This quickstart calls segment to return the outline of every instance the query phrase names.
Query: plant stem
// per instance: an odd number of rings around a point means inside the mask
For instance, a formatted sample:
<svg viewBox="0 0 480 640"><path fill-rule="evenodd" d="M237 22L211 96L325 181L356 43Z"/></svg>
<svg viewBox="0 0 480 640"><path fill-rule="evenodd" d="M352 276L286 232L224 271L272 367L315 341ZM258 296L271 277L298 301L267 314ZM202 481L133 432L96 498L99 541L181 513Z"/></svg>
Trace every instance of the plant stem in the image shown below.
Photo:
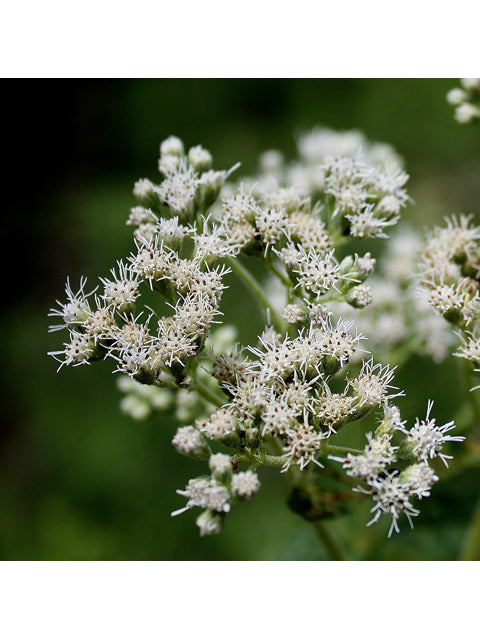
<svg viewBox="0 0 480 640"><path fill-rule="evenodd" d="M459 560L464 561L475 560L477 559L480 547L480 495L479 497L471 519L460 554Z"/></svg>
<svg viewBox="0 0 480 640"><path fill-rule="evenodd" d="M474 425L477 436L480 431L480 406L477 397L475 393L470 391L470 389L473 385L472 372L472 367L470 362L462 357L463 372L463 376L468 397L468 401L473 412L474 420Z"/></svg>
<svg viewBox="0 0 480 640"><path fill-rule="evenodd" d="M286 329L285 324L282 319L275 310L265 295L261 287L250 272L237 260L235 260L227 256L225 260L232 270L242 281L246 287L250 290L257 300L265 309L269 310L272 321L275 326L282 334L286 333Z"/></svg>
<svg viewBox="0 0 480 640"><path fill-rule="evenodd" d="M319 520L311 522L316 532L318 537L326 549L332 560L341 561L347 560L346 556L324 523Z"/></svg>
<svg viewBox="0 0 480 640"><path fill-rule="evenodd" d="M278 269L273 263L274 262L270 262L268 265L269 268L276 277L289 289L292 287L292 283L289 278Z"/></svg>
<svg viewBox="0 0 480 640"><path fill-rule="evenodd" d="M192 387L197 393L211 404L218 407L222 407L226 402L216 395L214 391L210 389L205 385L197 379L194 379L194 383Z"/></svg>
<svg viewBox="0 0 480 640"><path fill-rule="evenodd" d="M322 448L323 451L330 453L341 455L351 453L356 455L364 453L363 451L357 449L345 447L330 445L324 445Z"/></svg>
<svg viewBox="0 0 480 640"><path fill-rule="evenodd" d="M268 466L283 466L285 462L285 458L282 456L276 456L265 454L263 452L258 455L253 455L249 456L244 454L235 454L234 459L235 463L244 462L250 463L254 462L257 464L264 464Z"/></svg>

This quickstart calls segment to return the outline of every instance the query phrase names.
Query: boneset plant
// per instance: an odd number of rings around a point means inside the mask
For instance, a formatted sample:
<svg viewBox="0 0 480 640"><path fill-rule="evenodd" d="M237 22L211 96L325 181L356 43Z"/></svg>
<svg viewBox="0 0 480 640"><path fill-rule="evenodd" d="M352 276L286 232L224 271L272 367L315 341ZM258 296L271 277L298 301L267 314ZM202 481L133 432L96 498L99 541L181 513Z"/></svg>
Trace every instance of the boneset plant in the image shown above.
<svg viewBox="0 0 480 640"><path fill-rule="evenodd" d="M289 507L312 523L334 558L342 555L323 520L343 512L355 494L372 500L370 525L385 515L390 519L389 537L405 515L410 525L419 514L418 503L429 496L440 468L432 466L435 457L448 466L450 445L465 438L454 434L454 421L439 426L432 416L432 401L425 401L426 414L408 426L394 400L405 393L395 385L395 367L406 353L422 351L439 361L448 353L450 337L447 320L456 319L467 331L480 309L480 296L470 281L479 272L472 265L461 284L432 264L424 273L443 318L431 314L427 302L415 295L409 275L421 241L407 228L393 242L383 277L372 277L377 262L370 252L350 251L364 239L385 239L409 201L402 161L389 145L368 142L361 133L316 129L298 137L298 160L288 164L278 150L262 154L258 173L237 182L238 164L228 170L213 170L211 154L199 145L185 151L182 141L173 136L161 142L158 183L141 178L132 190L138 202L128 217L135 241L131 252L90 292L83 277L77 290L67 281L67 299L50 312L60 320L50 329L68 332L63 349L50 353L63 365L79 366L110 358L125 396L120 406L136 419L174 405L181 425L171 443L180 454L205 461L205 475L190 479L178 493L184 500L172 516L196 507L200 535L219 533L235 502L249 500L261 489L257 470L264 465L275 467L289 479ZM265 325L255 344L238 345L235 326L222 325L221 303L226 274L231 271L256 300ZM464 218L449 221L448 258L457 275L480 256L480 233ZM369 425L363 450L336 444L337 434L367 416ZM460 355L473 354L480 360L478 338L462 347ZM159 303L148 306L141 299L155 291ZM254 278L250 263L263 275Z"/></svg>

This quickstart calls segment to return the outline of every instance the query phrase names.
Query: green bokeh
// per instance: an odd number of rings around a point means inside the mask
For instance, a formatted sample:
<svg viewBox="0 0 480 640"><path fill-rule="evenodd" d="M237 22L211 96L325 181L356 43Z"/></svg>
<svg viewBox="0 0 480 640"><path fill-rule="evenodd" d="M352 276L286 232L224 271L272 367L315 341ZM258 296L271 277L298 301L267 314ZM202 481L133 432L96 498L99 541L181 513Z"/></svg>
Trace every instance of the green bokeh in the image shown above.
<svg viewBox="0 0 480 640"><path fill-rule="evenodd" d="M13 303L1 313L4 342L3 392L6 418L0 453L0 560L291 560L324 559L324 553L307 524L287 509L284 478L268 469L261 474L262 490L252 502L234 509L221 536L199 539L192 512L171 520L169 513L184 503L174 492L205 466L178 456L169 443L177 425L173 415L157 415L140 424L121 414L118 406L120 397L108 362L89 367L65 368L57 375L55 363L45 352L61 347L62 334L47 334L47 311L62 296L65 276L69 273L75 283L83 273L93 282L132 249L131 231L124 222L133 203L132 183L141 176L155 179L159 141L173 133L183 138L187 146L200 143L212 151L217 169L242 161L242 172L254 171L259 153L268 148L280 148L290 159L295 154L294 134L318 124L338 129L361 129L371 139L389 142L404 156L411 178L409 190L415 202L406 215L416 228L440 222L445 214L480 210L480 128L458 126L444 97L456 80L418 79L260 80L147 80L101 81L68 85L75 107L82 156L41 202L29 203L28 214L43 269L41 281L31 272ZM386 543L384 525L377 525L374 539L377 559L455 559L479 483L479 474L471 472L452 485L440 481L430 502L425 500L413 534L405 523L399 536ZM457 362L451 359L439 366L417 357L399 372L398 380L408 394L399 404L408 419L425 412L427 398L435 398L438 420L449 420L464 398L459 379ZM241 341L249 340L262 323L253 301L247 302L233 278L223 301L226 320L238 321ZM369 511L361 503L356 514L341 518L334 526L335 533L349 536L355 526L354 557L364 555L368 541L363 530ZM52 127L52 140L65 133Z"/></svg>

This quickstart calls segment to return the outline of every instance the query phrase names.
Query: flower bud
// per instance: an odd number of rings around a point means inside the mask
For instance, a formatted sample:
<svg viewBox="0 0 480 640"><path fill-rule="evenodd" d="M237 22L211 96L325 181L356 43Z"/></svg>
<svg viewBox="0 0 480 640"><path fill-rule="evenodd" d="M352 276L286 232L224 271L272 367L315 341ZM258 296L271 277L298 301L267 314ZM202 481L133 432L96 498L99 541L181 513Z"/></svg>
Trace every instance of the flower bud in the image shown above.
<svg viewBox="0 0 480 640"><path fill-rule="evenodd" d="M178 429L176 434L172 440L172 443L179 453L188 457L194 458L205 459L208 457L209 453L208 447L199 431L192 426L186 426Z"/></svg>
<svg viewBox="0 0 480 640"><path fill-rule="evenodd" d="M196 172L202 173L211 169L213 160L211 155L209 151L205 149L200 145L198 145L189 149L188 156L188 162L192 165Z"/></svg>
<svg viewBox="0 0 480 640"><path fill-rule="evenodd" d="M182 156L184 152L184 146L182 140L175 136L170 136L161 142L160 149L160 153L162 156L165 155Z"/></svg>
<svg viewBox="0 0 480 640"><path fill-rule="evenodd" d="M196 523L200 530L200 536L216 534L220 533L222 529L223 519L221 515L213 512L209 510L206 510L200 514L196 520Z"/></svg>

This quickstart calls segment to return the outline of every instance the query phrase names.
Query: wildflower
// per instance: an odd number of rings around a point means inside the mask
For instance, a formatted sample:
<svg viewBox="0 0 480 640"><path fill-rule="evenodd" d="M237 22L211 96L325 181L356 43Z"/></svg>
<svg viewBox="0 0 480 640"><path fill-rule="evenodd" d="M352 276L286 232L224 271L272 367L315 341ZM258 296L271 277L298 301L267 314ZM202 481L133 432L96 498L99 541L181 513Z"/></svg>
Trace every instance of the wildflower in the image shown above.
<svg viewBox="0 0 480 640"><path fill-rule="evenodd" d="M388 534L389 538L394 531L399 532L398 521L399 518L404 512L412 529L413 527L412 517L418 516L419 511L413 507L410 501L411 496L410 485L397 476L395 471L383 477L376 478L370 482L370 490L361 489L361 492L370 494L375 503L371 510L374 515L367 525L368 526L378 521L383 513L392 516L391 525Z"/></svg>
<svg viewBox="0 0 480 640"><path fill-rule="evenodd" d="M74 331L70 331L70 342L64 344L64 350L51 352L47 355L52 355L57 361L61 363L57 371L60 370L63 365L70 365L77 366L83 364L89 364L90 360L94 353L95 345L91 338L88 334L81 333ZM63 355L63 359L57 357Z"/></svg>
<svg viewBox="0 0 480 640"><path fill-rule="evenodd" d="M222 519L220 515L209 510L207 510L201 513L196 520L196 523L199 528L200 536L216 534L220 533L222 528Z"/></svg>
<svg viewBox="0 0 480 640"><path fill-rule="evenodd" d="M209 461L209 466L212 473L215 478L219 479L224 479L228 478L231 474L232 470L232 465L230 457L226 454L221 453L217 453L210 456Z"/></svg>
<svg viewBox="0 0 480 640"><path fill-rule="evenodd" d="M285 472L293 465L297 465L301 471L311 462L315 463L317 466L322 467L321 463L316 458L320 450L321 442L326 436L324 433L315 431L313 427L309 425L305 415L304 422L296 425L285 432L286 440L283 448L285 460L285 463L281 471Z"/></svg>
<svg viewBox="0 0 480 640"><path fill-rule="evenodd" d="M102 297L107 304L112 306L120 312L124 312L130 309L139 295L138 287L139 281L139 275L132 273L132 270L121 261L117 262L119 274L118 277L114 269L110 270L114 280L102 278L100 280L104 286L104 293Z"/></svg>
<svg viewBox="0 0 480 640"><path fill-rule="evenodd" d="M178 429L176 434L172 440L173 445L181 454L195 458L204 458L208 453L208 449L199 431L192 426L186 426Z"/></svg>
<svg viewBox="0 0 480 640"><path fill-rule="evenodd" d="M439 480L438 476L434 472L432 468L428 466L425 462L421 462L421 463L409 466L400 474L400 479L408 484L411 493L415 493L419 499L430 496L430 490L433 484Z"/></svg>
<svg viewBox="0 0 480 640"><path fill-rule="evenodd" d="M96 290L96 288L87 294L84 290L88 279L83 276L80 280L80 285L79 289L75 294L72 288L68 277L65 289L67 294L68 302L63 303L56 301L61 309L51 309L48 316L58 316L63 320L63 324L49 326L49 332L60 330L64 328L71 328L84 322L91 312L88 299Z"/></svg>
<svg viewBox="0 0 480 640"><path fill-rule="evenodd" d="M248 500L256 493L257 493L260 487L260 482L257 474L250 470L239 472L232 476L231 486L234 496L242 500Z"/></svg>
<svg viewBox="0 0 480 640"><path fill-rule="evenodd" d="M359 477L371 482L389 465L394 461L395 457L394 453L397 448L391 445L391 436L385 435L379 437L375 437L370 433L366 435L368 442L363 453L357 455L348 453L345 458L330 456L330 458L342 462L344 468L349 476Z"/></svg>
<svg viewBox="0 0 480 640"><path fill-rule="evenodd" d="M463 436L455 436L447 435L447 432L455 428L455 422L451 421L442 426L437 426L435 418L430 418L431 410L433 406L433 401L429 400L427 407L426 419L422 420L416 419L415 425L409 430L403 428L398 429L407 436L406 441L414 456L425 463L438 455L444 464L448 466L447 460L453 457L442 452L443 447L446 442L459 442L465 439Z"/></svg>
<svg viewBox="0 0 480 640"><path fill-rule="evenodd" d="M212 440L222 440L235 433L237 424L235 413L233 410L226 408L220 408L213 413L208 419L197 421L197 425L200 431L208 438Z"/></svg>
<svg viewBox="0 0 480 640"><path fill-rule="evenodd" d="M386 400L403 395L403 390L396 393L388 393L388 389L399 389L390 384L394 376L395 367L391 369L389 365L382 366L380 363L374 365L372 359L363 363L362 368L358 377L348 382L349 386L353 389L354 394L358 400L360 406L372 407L380 405Z"/></svg>

